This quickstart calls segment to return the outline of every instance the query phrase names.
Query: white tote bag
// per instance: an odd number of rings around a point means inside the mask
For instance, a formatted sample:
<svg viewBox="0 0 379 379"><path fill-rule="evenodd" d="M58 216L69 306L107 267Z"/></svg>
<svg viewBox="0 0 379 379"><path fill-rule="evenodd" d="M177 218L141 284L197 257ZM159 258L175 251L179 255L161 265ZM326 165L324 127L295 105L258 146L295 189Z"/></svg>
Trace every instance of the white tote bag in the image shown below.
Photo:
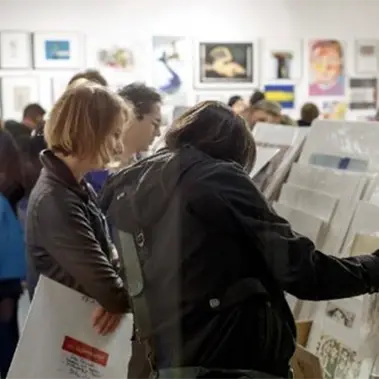
<svg viewBox="0 0 379 379"><path fill-rule="evenodd" d="M8 374L8 379L48 379L89 378L111 378L118 379L127 377L127 368L131 353L131 339L133 328L133 320L131 315L127 315L122 321L119 327L113 334L106 336L100 336L93 329L91 323L91 315L97 304L94 300L86 297L81 294L45 277L41 277L38 284L23 331Z"/></svg>

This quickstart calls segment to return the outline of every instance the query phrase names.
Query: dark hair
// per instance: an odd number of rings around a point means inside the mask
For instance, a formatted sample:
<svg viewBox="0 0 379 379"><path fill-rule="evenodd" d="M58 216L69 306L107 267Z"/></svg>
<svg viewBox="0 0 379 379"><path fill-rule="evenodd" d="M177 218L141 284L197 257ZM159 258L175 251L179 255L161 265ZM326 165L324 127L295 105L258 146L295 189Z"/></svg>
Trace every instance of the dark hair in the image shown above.
<svg viewBox="0 0 379 379"><path fill-rule="evenodd" d="M320 112L317 106L313 103L306 103L302 106L301 111L301 120L306 122L310 124L320 115Z"/></svg>
<svg viewBox="0 0 379 379"><path fill-rule="evenodd" d="M144 83L134 82L120 89L118 93L123 99L131 103L133 106L136 117L140 120L147 114L149 114L152 110L153 105L162 101L161 95L154 89L156 88L146 86Z"/></svg>
<svg viewBox="0 0 379 379"><path fill-rule="evenodd" d="M24 184L21 154L19 149L14 139L11 134L1 127L0 128L0 193L7 197L12 191L14 189L21 186L23 187L23 182Z"/></svg>
<svg viewBox="0 0 379 379"><path fill-rule="evenodd" d="M256 146L252 135L249 130L245 120L240 116L236 114L227 106L220 102L212 101L206 101L198 104L191 108L175 121L165 136L166 147L171 150L176 150L186 145L190 145L214 158L229 161L235 162L243 166L246 171L250 172L254 166L256 155Z"/></svg>
<svg viewBox="0 0 379 379"><path fill-rule="evenodd" d="M256 90L251 96L249 100L249 104L252 106L259 102L260 101L265 99L265 94L262 92L258 90Z"/></svg>
<svg viewBox="0 0 379 379"><path fill-rule="evenodd" d="M242 97L238 95L237 95L230 97L227 104L229 105L227 106L233 107L238 101L242 100Z"/></svg>
<svg viewBox="0 0 379 379"><path fill-rule="evenodd" d="M104 86L108 86L108 84L106 80L101 74L98 70L93 69L89 69L82 72L80 72L76 74L72 77L68 83L68 86L72 84L76 81L80 79L85 79L91 82Z"/></svg>
<svg viewBox="0 0 379 379"><path fill-rule="evenodd" d="M46 111L40 105L36 103L33 103L28 105L24 108L23 115L23 119L28 118L34 122L39 121L39 119L43 117L46 113Z"/></svg>

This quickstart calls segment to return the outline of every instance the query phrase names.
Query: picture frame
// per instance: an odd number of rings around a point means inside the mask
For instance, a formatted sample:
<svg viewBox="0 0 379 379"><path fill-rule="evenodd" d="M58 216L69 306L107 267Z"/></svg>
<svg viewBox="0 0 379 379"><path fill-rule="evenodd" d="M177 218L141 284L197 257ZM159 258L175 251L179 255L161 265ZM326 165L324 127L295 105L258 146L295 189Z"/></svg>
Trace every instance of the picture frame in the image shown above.
<svg viewBox="0 0 379 379"><path fill-rule="evenodd" d="M253 40L249 41L194 41L194 63L194 87L198 89L243 88L247 88L256 87L258 82L258 41ZM215 62L221 60L225 61L226 65L221 65L215 66Z"/></svg>
<svg viewBox="0 0 379 379"><path fill-rule="evenodd" d="M369 359L365 359L359 354L361 338L361 322L363 307L362 299L356 298L340 300L333 300L320 304L315 318L311 330L307 345L307 349L318 356L322 367L325 379L340 378L368 378L369 376L372 363Z"/></svg>
<svg viewBox="0 0 379 379"><path fill-rule="evenodd" d="M379 39L359 39L355 41L354 61L356 74L369 75L377 76L376 75L379 68Z"/></svg>
<svg viewBox="0 0 379 379"><path fill-rule="evenodd" d="M28 69L32 67L32 40L31 33L20 31L2 31L0 34L0 69Z"/></svg>
<svg viewBox="0 0 379 379"><path fill-rule="evenodd" d="M249 92L245 90L240 90L236 89L235 91L215 91L217 90L211 91L198 91L196 92L194 98L195 96L194 103L196 104L200 102L209 100L212 101L218 101L222 102L226 104L230 98L231 97L237 95L241 96L247 103L253 91Z"/></svg>
<svg viewBox="0 0 379 379"><path fill-rule="evenodd" d="M2 118L5 120L13 119L14 120L21 121L24 107L28 104L38 102L40 101L39 80L36 76L5 76L1 78L0 86L2 95L6 92L7 96L2 96Z"/></svg>
<svg viewBox="0 0 379 379"><path fill-rule="evenodd" d="M74 72L71 74L55 76L51 78L51 88L52 98L53 102L56 102L66 89L70 80L73 76Z"/></svg>
<svg viewBox="0 0 379 379"><path fill-rule="evenodd" d="M282 83L291 83L299 81L301 79L303 70L302 64L303 54L303 41L299 39L290 39L286 38L272 39L271 38L262 40L262 60L261 64L262 68L262 76L266 82Z"/></svg>
<svg viewBox="0 0 379 379"><path fill-rule="evenodd" d="M33 34L34 69L80 69L84 63L84 41L83 37L80 33L70 32L37 32Z"/></svg>

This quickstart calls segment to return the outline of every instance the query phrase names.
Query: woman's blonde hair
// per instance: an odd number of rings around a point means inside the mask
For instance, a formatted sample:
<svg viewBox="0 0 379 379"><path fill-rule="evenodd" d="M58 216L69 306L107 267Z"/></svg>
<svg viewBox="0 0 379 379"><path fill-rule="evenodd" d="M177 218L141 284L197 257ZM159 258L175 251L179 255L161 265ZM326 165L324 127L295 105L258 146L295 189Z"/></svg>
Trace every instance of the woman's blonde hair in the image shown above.
<svg viewBox="0 0 379 379"><path fill-rule="evenodd" d="M69 86L51 110L44 129L45 138L48 148L56 152L77 157L83 159L90 159L99 160L99 164L108 164L117 153L109 142L111 137L121 139L125 126L130 117L131 110L121 97L102 86L88 81L79 80L73 85Z"/></svg>

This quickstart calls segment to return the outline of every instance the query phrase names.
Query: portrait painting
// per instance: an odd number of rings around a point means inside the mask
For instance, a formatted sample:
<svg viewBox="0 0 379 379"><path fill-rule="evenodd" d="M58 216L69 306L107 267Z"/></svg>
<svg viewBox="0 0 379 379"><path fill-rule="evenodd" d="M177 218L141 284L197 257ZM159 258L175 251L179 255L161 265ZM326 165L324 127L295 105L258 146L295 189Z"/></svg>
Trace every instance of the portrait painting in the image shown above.
<svg viewBox="0 0 379 379"><path fill-rule="evenodd" d="M344 60L345 59L343 43L337 40L315 40L309 42L309 55L308 59L309 69L309 96L345 96L345 84L346 86Z"/></svg>
<svg viewBox="0 0 379 379"><path fill-rule="evenodd" d="M32 41L30 33L22 32L0 32L0 68L7 69L27 69L31 67L32 61Z"/></svg>
<svg viewBox="0 0 379 379"><path fill-rule="evenodd" d="M131 49L124 47L115 46L108 48L100 49L97 54L97 58L99 63L101 67L119 70L132 71L134 68L134 57L133 53Z"/></svg>
<svg viewBox="0 0 379 379"><path fill-rule="evenodd" d="M56 33L42 32L40 33L34 33L33 36L34 63L34 67L38 69L53 69L57 68L62 69L78 69L84 64L84 52L83 39L81 35L76 33Z"/></svg>
<svg viewBox="0 0 379 379"><path fill-rule="evenodd" d="M189 41L185 37L171 36L154 36L152 40L153 54L153 73L152 71L153 86L158 89L164 98L165 103L172 105L177 105L184 106L188 105L188 101L187 97L190 65L189 55L190 45Z"/></svg>
<svg viewBox="0 0 379 379"><path fill-rule="evenodd" d="M263 40L263 66L262 68L264 80L275 82L279 81L283 82L288 81L292 82L301 78L302 64L302 41L297 39L277 38L273 39L271 38Z"/></svg>
<svg viewBox="0 0 379 379"><path fill-rule="evenodd" d="M199 51L198 74L197 82L201 85L213 84L220 85L240 85L247 84L251 85L255 81L254 64L254 43L210 43L200 42L198 47Z"/></svg>
<svg viewBox="0 0 379 379"><path fill-rule="evenodd" d="M345 309L338 304L332 301L331 301L327 303L325 312L327 317L328 317L337 323L343 326L348 328L352 328L355 320L356 318L356 314L352 312Z"/></svg>
<svg viewBox="0 0 379 379"><path fill-rule="evenodd" d="M317 345L316 353L320 360L321 365L323 369L325 379L358 379L361 368L361 361L358 360L357 353L333 337L329 335L322 334Z"/></svg>

